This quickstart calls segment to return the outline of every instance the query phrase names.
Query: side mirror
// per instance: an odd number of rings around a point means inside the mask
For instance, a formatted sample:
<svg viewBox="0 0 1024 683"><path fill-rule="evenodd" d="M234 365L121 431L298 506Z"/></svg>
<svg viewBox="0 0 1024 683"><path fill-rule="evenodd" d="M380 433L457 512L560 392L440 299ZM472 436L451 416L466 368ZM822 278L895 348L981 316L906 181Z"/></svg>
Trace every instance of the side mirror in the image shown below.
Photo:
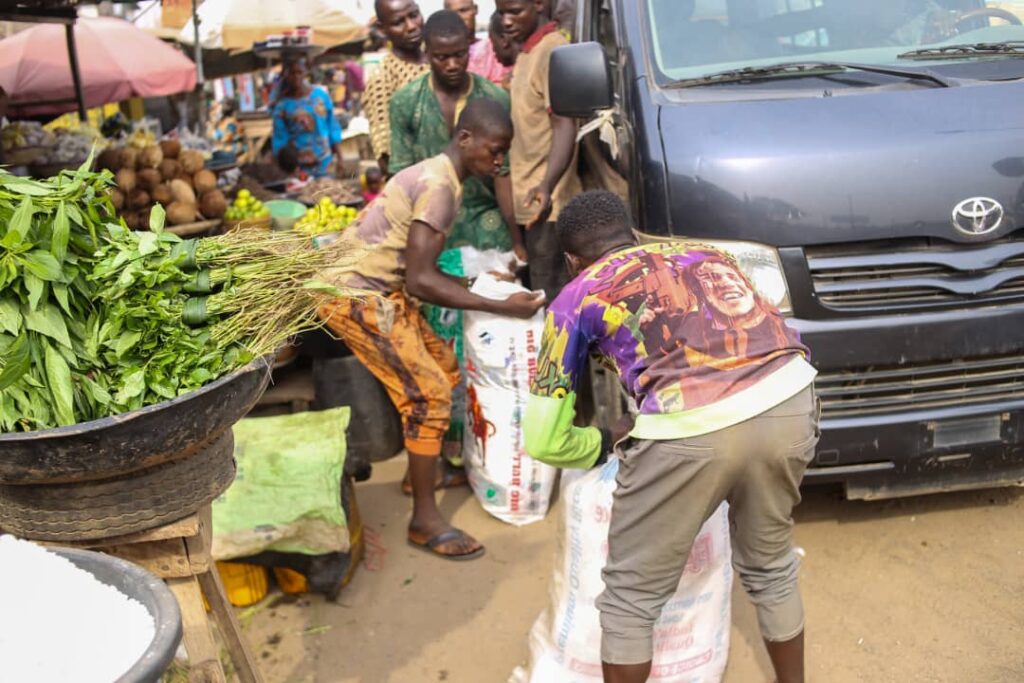
<svg viewBox="0 0 1024 683"><path fill-rule="evenodd" d="M594 41L557 47L551 54L549 69L549 95L553 112L560 116L576 118L589 118L597 111L610 108L613 103L612 80L608 59L603 47Z"/></svg>

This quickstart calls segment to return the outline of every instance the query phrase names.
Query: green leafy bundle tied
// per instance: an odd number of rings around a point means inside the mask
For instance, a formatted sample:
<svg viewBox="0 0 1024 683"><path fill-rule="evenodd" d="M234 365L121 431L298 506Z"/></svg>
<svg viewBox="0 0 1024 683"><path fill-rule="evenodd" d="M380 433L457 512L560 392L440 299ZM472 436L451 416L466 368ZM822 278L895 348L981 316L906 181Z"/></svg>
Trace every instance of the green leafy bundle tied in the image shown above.
<svg viewBox="0 0 1024 683"><path fill-rule="evenodd" d="M117 218L108 194L112 181L110 172L91 173L91 160L78 169L46 180L23 179L0 171L0 432L35 430L98 419L182 395L279 348L290 336L316 325L315 309L327 298L350 295L314 281L323 269L349 262L356 256L342 248L316 251L305 236L292 233L231 234L200 240L183 240L163 230L164 212L158 204L150 214L150 232L132 232Z"/></svg>

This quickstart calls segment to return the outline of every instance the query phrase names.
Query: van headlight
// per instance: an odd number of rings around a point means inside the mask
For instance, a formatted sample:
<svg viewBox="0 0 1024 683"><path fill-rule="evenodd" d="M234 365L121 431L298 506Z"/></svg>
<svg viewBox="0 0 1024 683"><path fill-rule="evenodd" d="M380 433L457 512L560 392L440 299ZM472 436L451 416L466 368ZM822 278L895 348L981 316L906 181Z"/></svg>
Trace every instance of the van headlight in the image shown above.
<svg viewBox="0 0 1024 683"><path fill-rule="evenodd" d="M697 248L703 246L718 250L731 256L737 263L761 295L784 315L793 314L787 286L777 249L766 245L750 242L665 237L646 235L642 233L636 233L641 243L667 241Z"/></svg>

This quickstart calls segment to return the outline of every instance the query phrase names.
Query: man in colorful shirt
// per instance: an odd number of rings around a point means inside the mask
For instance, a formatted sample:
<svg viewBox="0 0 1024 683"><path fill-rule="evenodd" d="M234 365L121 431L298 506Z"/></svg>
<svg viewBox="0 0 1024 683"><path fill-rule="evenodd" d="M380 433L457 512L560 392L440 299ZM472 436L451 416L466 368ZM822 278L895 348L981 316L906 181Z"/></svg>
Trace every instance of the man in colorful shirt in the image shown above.
<svg viewBox="0 0 1024 683"><path fill-rule="evenodd" d="M792 545L792 508L800 501L799 484L817 441L817 411L812 385L815 372L806 360L807 350L774 306L766 302L731 258L711 248L664 243L636 245L624 204L613 193L585 192L568 203L558 222L559 239L576 276L550 305L524 425L527 452L534 458L561 467L590 468L605 458L616 436L592 427L573 427L576 386L591 352L615 369L639 412L629 433L633 445L616 447L620 460L608 539L608 558L603 573L606 589L596 602L601 614L605 682L643 683L651 672L653 625L678 584L694 539L706 519L727 499L733 526L733 565L756 608L763 637L780 683L803 681L803 611L796 580L799 562Z"/></svg>
<svg viewBox="0 0 1024 683"><path fill-rule="evenodd" d="M568 41L536 0L497 0L496 4L506 34L523 44L513 71L511 87L512 117L516 132L510 152L511 172L517 221L526 228L526 246L529 257L531 287L543 289L551 299L567 280L563 258L558 246L554 223L565 203L582 189L576 170L576 124L573 119L555 115L550 108L548 72L551 52Z"/></svg>
<svg viewBox="0 0 1024 683"><path fill-rule="evenodd" d="M392 46L368 81L363 96L363 109L370 125L371 143L380 168L385 175L389 174L390 137L389 102L400 88L430 70L421 48L423 18L418 6L413 0L375 0L375 8L378 24Z"/></svg>
<svg viewBox="0 0 1024 683"><path fill-rule="evenodd" d="M471 101L461 114L452 140L443 153L403 170L390 180L379 197L345 231L341 237L366 254L346 269L329 269L322 278L341 287L371 290L381 296L338 300L322 307L317 313L383 385L402 417L413 498L413 513L407 536L412 545L449 559L472 559L484 553L478 541L449 525L438 510L434 494L437 461L450 420L452 387L459 381L459 371L452 351L431 331L420 314L417 299L453 308L477 310L527 319L543 305L543 298L525 292L497 302L471 293L459 280L440 273L436 264L458 211L464 180L471 176L492 176L500 172L513 130L505 109L491 99Z"/></svg>
<svg viewBox="0 0 1024 683"><path fill-rule="evenodd" d="M396 173L414 164L441 153L450 142L455 121L468 102L486 98L498 102L507 112L510 102L507 93L482 77L467 73L469 36L459 15L452 11L442 10L430 16L424 27L424 45L432 71L399 90L391 101L391 170ZM467 178L463 186L462 206L447 239L440 263L441 270L456 277L464 274L460 254L448 251L467 246L482 250L495 249L506 252L514 249L524 260L526 255L512 209L511 186L506 162L502 174L495 178ZM466 401L466 387L461 383L453 393L453 412L450 430L445 439L444 452L446 463L443 486L457 486L469 481L460 467L448 467L447 462L460 466ZM434 331L453 346L460 364L464 369L462 312L428 304L424 312ZM496 189L503 201L500 209Z"/></svg>

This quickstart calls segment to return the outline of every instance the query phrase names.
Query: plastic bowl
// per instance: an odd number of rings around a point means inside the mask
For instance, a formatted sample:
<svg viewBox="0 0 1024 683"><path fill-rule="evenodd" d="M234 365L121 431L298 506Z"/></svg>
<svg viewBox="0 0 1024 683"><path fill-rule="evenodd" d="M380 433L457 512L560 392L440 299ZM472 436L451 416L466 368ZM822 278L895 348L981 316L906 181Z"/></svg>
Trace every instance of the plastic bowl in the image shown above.
<svg viewBox="0 0 1024 683"><path fill-rule="evenodd" d="M65 558L81 569L90 573L100 582L111 586L127 596L140 602L154 619L155 627L154 637L147 649L129 670L118 679L116 683L159 683L174 657L182 636L182 621L180 609L176 599L163 581L141 567L119 558L92 551L68 548L52 548L53 552Z"/></svg>
<svg viewBox="0 0 1024 683"><path fill-rule="evenodd" d="M285 199L265 201L264 205L270 212L272 225L274 230L288 230L292 229L294 225L307 211L307 207L300 202Z"/></svg>

